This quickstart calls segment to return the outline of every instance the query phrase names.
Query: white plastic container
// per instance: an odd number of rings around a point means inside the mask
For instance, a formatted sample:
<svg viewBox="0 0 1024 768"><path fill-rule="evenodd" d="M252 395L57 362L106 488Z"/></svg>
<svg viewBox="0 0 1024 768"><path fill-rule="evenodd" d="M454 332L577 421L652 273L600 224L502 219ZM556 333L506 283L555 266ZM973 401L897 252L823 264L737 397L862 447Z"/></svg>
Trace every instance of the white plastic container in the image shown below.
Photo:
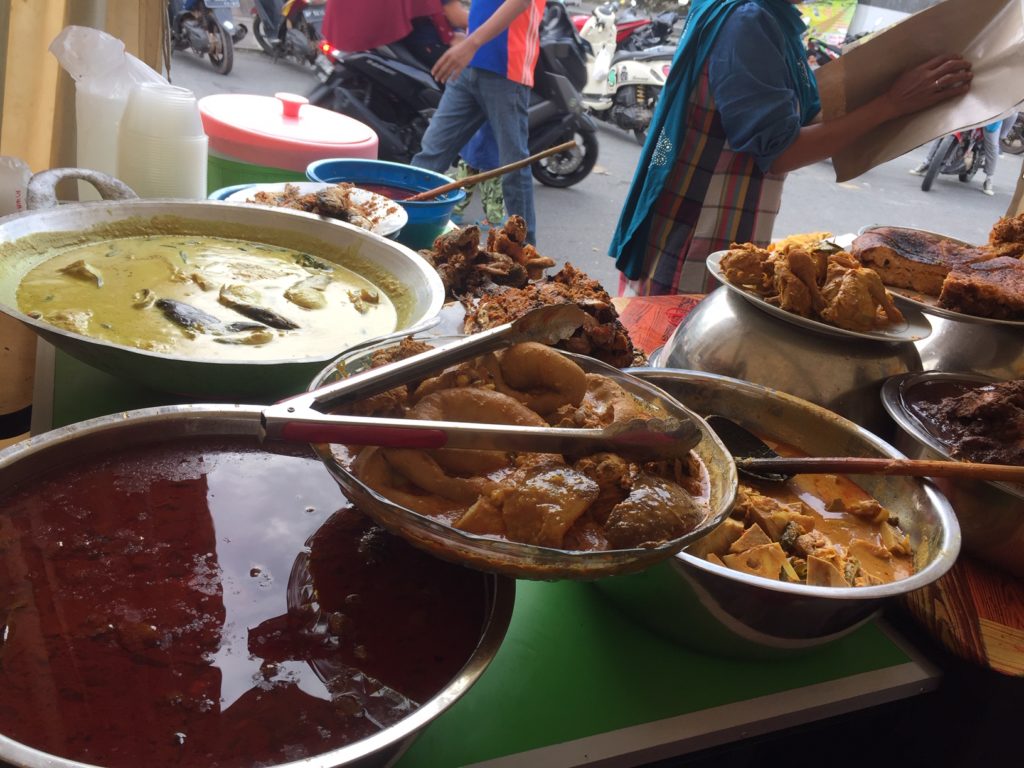
<svg viewBox="0 0 1024 768"><path fill-rule="evenodd" d="M0 216L21 212L26 209L26 198L27 186L31 173L29 166L23 161L17 158L8 156L0 156Z"/></svg>
<svg viewBox="0 0 1024 768"><path fill-rule="evenodd" d="M118 130L117 175L142 198L206 199L208 144L195 94L186 88L154 83L145 83L133 90L129 96Z"/></svg>
<svg viewBox="0 0 1024 768"><path fill-rule="evenodd" d="M139 59L126 52L122 41L100 30L78 26L68 26L54 39L49 48L61 65L76 80L76 166L99 171L118 177L118 125L131 92L139 84L149 82L166 84L166 79ZM89 183L79 182L79 200L97 200L101 197Z"/></svg>

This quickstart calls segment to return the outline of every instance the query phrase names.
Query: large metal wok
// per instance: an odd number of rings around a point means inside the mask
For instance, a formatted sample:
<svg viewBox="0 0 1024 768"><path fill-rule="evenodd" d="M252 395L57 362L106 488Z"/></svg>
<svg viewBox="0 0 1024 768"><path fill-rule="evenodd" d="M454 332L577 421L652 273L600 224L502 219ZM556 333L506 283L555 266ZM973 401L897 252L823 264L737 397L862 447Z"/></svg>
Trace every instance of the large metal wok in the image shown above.
<svg viewBox="0 0 1024 768"><path fill-rule="evenodd" d="M65 247L95 240L146 234L192 234L236 238L297 249L362 272L389 293L399 311L398 330L410 328L440 313L445 290L435 271L413 251L363 229L310 214L214 201L140 200L122 184L103 175L77 169L57 169L33 176L29 188L30 211L0 219L0 310L28 326L48 342L85 363L157 390L204 399L245 401L274 399L303 391L316 373L351 344L342 344L314 358L261 360L222 360L158 353L87 337L29 317L17 308L16 292L21 281L29 271ZM102 202L56 206L53 188L58 180L78 177L94 182L107 199Z"/></svg>

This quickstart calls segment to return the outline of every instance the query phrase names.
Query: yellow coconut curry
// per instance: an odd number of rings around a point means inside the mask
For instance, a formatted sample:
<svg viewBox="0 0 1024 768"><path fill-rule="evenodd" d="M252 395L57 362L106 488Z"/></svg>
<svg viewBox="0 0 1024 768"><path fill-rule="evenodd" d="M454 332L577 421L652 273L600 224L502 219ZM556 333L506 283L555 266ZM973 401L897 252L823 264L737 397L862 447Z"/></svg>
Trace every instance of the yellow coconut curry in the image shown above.
<svg viewBox="0 0 1024 768"><path fill-rule="evenodd" d="M111 239L71 248L32 269L21 281L17 296L19 309L29 316L82 335L155 352L203 358L236 359L289 359L325 356L364 339L390 332L397 328L397 311L387 294L367 278L345 267L293 249L227 238L184 235L153 235Z"/></svg>
<svg viewBox="0 0 1024 768"><path fill-rule="evenodd" d="M882 584L909 577L915 571L914 556L908 535L900 528L898 519L862 488L844 476L824 474L820 475L798 475L784 483L745 481L740 484L731 517L707 536L694 543L688 551L718 565L767 578L816 586L845 587ZM793 456L804 455L792 447L766 440L780 455Z"/></svg>

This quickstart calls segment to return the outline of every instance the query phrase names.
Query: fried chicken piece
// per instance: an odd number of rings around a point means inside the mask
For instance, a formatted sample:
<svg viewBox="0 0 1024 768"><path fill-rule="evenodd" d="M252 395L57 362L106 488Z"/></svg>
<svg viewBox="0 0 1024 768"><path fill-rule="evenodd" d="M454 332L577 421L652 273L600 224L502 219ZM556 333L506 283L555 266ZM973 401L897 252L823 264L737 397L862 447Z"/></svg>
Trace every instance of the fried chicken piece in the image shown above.
<svg viewBox="0 0 1024 768"><path fill-rule="evenodd" d="M514 215L500 228L491 230L488 234L486 249L489 255L500 254L510 258L514 262L522 266L531 280L538 280L543 274L544 269L554 266L555 262L551 259L540 255L532 245L526 243L527 230L525 221L522 217Z"/></svg>
<svg viewBox="0 0 1024 768"><path fill-rule="evenodd" d="M841 328L856 331L869 331L879 325L878 309L882 309L888 323L903 322L903 316L884 287L878 274L872 270L860 267L846 267L840 260L833 260L829 266L826 282L821 291L827 305L820 312L822 319Z"/></svg>
<svg viewBox="0 0 1024 768"><path fill-rule="evenodd" d="M804 251L793 249L783 254L775 254L772 258L772 293L766 300L782 309L807 317L813 316L816 305L822 304L820 293L814 279L814 263ZM799 258L798 253L804 258Z"/></svg>
<svg viewBox="0 0 1024 768"><path fill-rule="evenodd" d="M816 281L817 269L814 261L806 251L793 248L784 253L776 253L771 260L773 270L772 285L774 292L767 300L783 309L805 317L812 317L825 305Z"/></svg>
<svg viewBox="0 0 1024 768"><path fill-rule="evenodd" d="M720 266L726 279L733 284L751 289L763 295L771 290L773 270L770 263L771 253L767 250L758 247L751 243L744 244L733 244L732 248L723 256L720 262Z"/></svg>

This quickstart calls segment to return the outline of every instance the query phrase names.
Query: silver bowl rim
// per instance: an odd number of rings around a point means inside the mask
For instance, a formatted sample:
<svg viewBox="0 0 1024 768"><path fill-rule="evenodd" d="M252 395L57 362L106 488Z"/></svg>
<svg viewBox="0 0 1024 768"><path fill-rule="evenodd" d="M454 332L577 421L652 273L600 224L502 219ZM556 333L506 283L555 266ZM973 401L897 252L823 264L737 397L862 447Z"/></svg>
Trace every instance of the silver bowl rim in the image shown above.
<svg viewBox="0 0 1024 768"><path fill-rule="evenodd" d="M242 210L249 209L271 217L283 216L304 218L318 226L323 224L348 230L357 236L369 238L404 253L410 264L427 283L432 299L428 310L416 323L438 314L444 303L444 286L438 274L413 250L392 239L341 221L301 211L247 203L215 200L169 199L104 200L69 204L75 207L103 209L113 206L140 210L139 216L179 215L187 220L189 208L216 206ZM115 349L156 360L192 364L212 365L227 370L233 367L299 365L303 366L329 362L339 354L335 351L301 358L247 359L222 359L214 357L197 357L175 353L161 353L73 332L26 315L16 307L0 302L0 312L40 332L66 337L72 340ZM56 209L31 209L0 218L0 226L20 219L54 214L66 208L62 206ZM266 225L272 229L275 223L271 221ZM174 210L167 211L169 205L175 206Z"/></svg>
<svg viewBox="0 0 1024 768"><path fill-rule="evenodd" d="M401 743L418 732L463 696L478 680L497 654L505 638L512 619L516 589L515 580L498 574L480 573L479 577L493 580L492 599L478 643L463 666L443 689L398 722L372 735L330 751L306 758L275 764L270 768L333 768L360 760L386 748ZM262 407L253 405L183 404L136 409L98 417L51 430L0 450L0 471L30 455L44 451L53 444L114 429L125 425L152 422L154 443L161 441L159 426L170 422L219 417L253 427L251 435L257 441ZM0 733L0 757L24 768L99 768L95 765L78 762L35 749Z"/></svg>
<svg viewBox="0 0 1024 768"><path fill-rule="evenodd" d="M952 381L984 384L999 383L998 378L982 374L941 371L928 371L926 372L901 374L891 377L884 382L881 391L882 405L901 430L921 445L937 453L947 460L955 461L947 447L925 429L918 419L905 408L902 395L910 388L923 382L932 381ZM975 481L984 482L1024 501L1024 488L1016 484L998 481Z"/></svg>
<svg viewBox="0 0 1024 768"><path fill-rule="evenodd" d="M571 562L580 563L602 560L635 552L638 558L664 552L667 560L688 543L709 532L728 517L734 504L738 478L736 466L720 438L701 417L668 393L636 376L594 358L561 350L556 350L569 358L586 362L588 372L597 371L632 380L646 390L655 390L658 397L665 399L700 422L703 431L727 460L727 476L724 481L730 490L717 514L710 516L692 531L655 547L608 550L567 550L508 541L466 532L396 504L363 483L352 473L335 460L329 460L315 445L314 448L332 474L344 472L344 479L357 483L362 491L391 508L399 508L416 519L431 532L444 537L453 536L464 543L494 550L501 555L510 554L522 558L550 559L554 557L565 558L564 566ZM325 385L327 376L338 373L338 365L353 355L354 351L350 350L343 353L321 370L309 385L310 391ZM394 339L378 340L354 352L365 356L374 347L395 343ZM436 336L434 340L456 338L461 336ZM585 570L580 578L590 578ZM421 336L420 340L431 340Z"/></svg>
<svg viewBox="0 0 1024 768"><path fill-rule="evenodd" d="M780 582L722 567L682 550L674 556L686 565L719 577L734 580L752 587L808 598L822 598L854 601L879 599L906 593L922 587L938 579L952 567L960 550L961 538L959 524L950 503L930 480L920 479L922 490L942 522L943 540L936 543L936 555L925 568L905 579L880 585L860 587L822 587ZM765 386L722 375L674 368L629 369L643 378L645 370L650 370L652 378L663 376L698 382L702 380L728 385L751 394L782 401L810 412L817 418L835 420L887 456L895 458L907 458L900 451L869 431L829 410L802 399Z"/></svg>

